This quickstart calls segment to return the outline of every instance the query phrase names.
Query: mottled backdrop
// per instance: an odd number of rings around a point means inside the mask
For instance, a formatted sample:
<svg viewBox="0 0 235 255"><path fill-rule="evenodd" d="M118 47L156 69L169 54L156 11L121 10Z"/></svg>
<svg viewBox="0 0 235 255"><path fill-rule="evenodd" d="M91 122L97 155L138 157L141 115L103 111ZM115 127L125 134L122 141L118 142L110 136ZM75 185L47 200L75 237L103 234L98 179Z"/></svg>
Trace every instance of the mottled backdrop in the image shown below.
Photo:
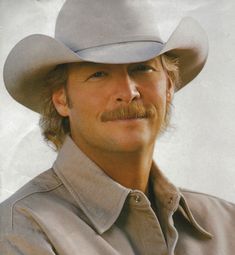
<svg viewBox="0 0 235 255"><path fill-rule="evenodd" d="M170 2L171 9L166 9L167 30L161 32L165 38L169 37L169 32L183 16L192 16L200 22L208 33L210 45L210 52L209 59L203 71L191 84L175 95L172 126L157 144L154 156L161 168L175 184L182 187L212 194L226 199L235 202L235 87L234 83L235 77L235 36L234 32L235 24L235 0L156 0L163 3ZM12 100L4 88L2 77L3 64L10 50L14 44L24 37L32 33L42 33L53 35L55 18L64 0L0 0L0 68L1 72L0 85L0 200L4 199L30 179L42 171L50 167L56 155L43 141L38 126L38 115L25 108Z"/></svg>

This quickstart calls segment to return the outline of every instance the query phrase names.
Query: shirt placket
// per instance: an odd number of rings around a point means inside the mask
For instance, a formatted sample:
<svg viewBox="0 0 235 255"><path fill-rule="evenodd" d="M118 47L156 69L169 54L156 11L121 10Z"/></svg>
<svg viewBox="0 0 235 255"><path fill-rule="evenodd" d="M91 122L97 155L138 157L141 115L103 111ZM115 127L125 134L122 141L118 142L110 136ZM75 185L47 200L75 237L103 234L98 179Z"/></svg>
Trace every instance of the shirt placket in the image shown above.
<svg viewBox="0 0 235 255"><path fill-rule="evenodd" d="M175 249L178 239L178 232L174 225L174 223L173 216L178 207L179 195L177 194L173 195L173 194L166 199L165 204L162 204L161 213L162 224L164 233L165 236L168 249L168 254L170 255L174 255L175 253Z"/></svg>
<svg viewBox="0 0 235 255"><path fill-rule="evenodd" d="M135 225L136 245L138 248L138 254L145 255L168 255L168 250L164 235L156 215L152 209L149 201L145 195L141 192L137 191L133 191L130 195L130 199L129 201L131 208L132 214L129 216L135 221L136 227Z"/></svg>

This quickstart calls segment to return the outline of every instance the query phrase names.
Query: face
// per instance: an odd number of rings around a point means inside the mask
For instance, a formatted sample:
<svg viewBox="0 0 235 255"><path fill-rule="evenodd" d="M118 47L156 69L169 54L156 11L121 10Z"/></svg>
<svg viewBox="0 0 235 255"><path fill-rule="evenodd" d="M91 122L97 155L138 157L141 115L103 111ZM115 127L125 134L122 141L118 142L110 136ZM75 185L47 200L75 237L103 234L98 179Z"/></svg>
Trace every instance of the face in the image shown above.
<svg viewBox="0 0 235 255"><path fill-rule="evenodd" d="M153 147L157 136L159 133L164 122L167 108L173 94L174 88L161 64L160 58L140 63L124 64L101 64L86 62L69 64L68 72L67 89L63 88L53 94L53 102L58 112L63 116L68 116L70 123L71 131L71 135L76 144L85 151L98 150L108 152L130 152L139 151L148 148Z"/></svg>

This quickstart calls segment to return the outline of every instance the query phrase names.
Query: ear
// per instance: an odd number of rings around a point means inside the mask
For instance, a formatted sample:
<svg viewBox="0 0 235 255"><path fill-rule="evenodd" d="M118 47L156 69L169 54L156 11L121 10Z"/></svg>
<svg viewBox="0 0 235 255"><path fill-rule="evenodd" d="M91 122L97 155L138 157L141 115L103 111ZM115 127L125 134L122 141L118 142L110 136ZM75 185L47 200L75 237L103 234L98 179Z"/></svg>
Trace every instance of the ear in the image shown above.
<svg viewBox="0 0 235 255"><path fill-rule="evenodd" d="M168 83L166 93L167 102L170 103L173 99L174 95L175 85L172 80L172 79L168 77Z"/></svg>
<svg viewBox="0 0 235 255"><path fill-rule="evenodd" d="M66 93L64 88L62 88L56 91L52 94L52 100L55 107L57 111L61 116L66 117L69 115L69 106L68 108Z"/></svg>

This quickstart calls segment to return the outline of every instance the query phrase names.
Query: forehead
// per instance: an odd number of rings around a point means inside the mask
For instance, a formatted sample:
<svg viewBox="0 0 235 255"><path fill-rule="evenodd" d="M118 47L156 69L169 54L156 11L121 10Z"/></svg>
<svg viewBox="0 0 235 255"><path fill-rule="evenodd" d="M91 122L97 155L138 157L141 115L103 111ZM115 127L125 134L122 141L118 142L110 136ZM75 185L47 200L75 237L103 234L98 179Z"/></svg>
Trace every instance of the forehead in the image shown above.
<svg viewBox="0 0 235 255"><path fill-rule="evenodd" d="M158 66L162 66L161 64L160 57L156 57L156 58L141 62L132 63L118 64L108 64L104 63L88 62L88 61L72 63L68 64L69 70L74 69L76 69L76 71L81 70L92 69L96 69L101 67L110 68L124 67L129 68L127 67L139 64L146 64Z"/></svg>

